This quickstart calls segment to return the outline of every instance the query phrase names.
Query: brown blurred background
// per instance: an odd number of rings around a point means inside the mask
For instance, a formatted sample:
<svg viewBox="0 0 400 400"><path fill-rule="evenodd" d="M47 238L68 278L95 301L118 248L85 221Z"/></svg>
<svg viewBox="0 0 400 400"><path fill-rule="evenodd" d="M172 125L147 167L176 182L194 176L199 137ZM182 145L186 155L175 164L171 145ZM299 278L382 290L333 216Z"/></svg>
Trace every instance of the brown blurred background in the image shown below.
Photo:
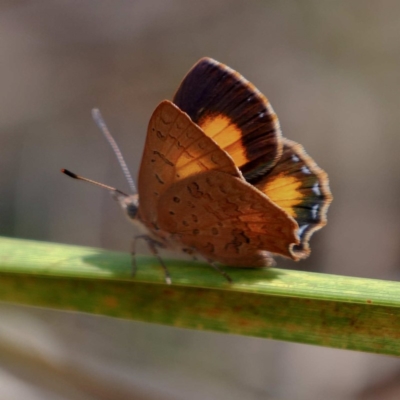
<svg viewBox="0 0 400 400"><path fill-rule="evenodd" d="M69 179L58 173L63 167L116 187L129 190L110 149L90 118L91 107L99 107L136 177L150 114L161 100L172 97L183 76L198 59L208 55L239 71L268 97L280 119L285 136L303 144L309 154L329 173L334 198L327 227L313 237L311 258L300 263L280 262L281 267L383 279L399 279L400 187L400 112L400 3L393 1L274 1L205 0L198 2L156 0L146 1L111 1L43 0L39 2L1 0L0 5L0 80L0 235L100 247L128 252L133 231L107 192ZM188 331L111 319L4 305L0 307L0 390L4 399L254 399L363 400L400 398L400 360L389 357L211 333Z"/></svg>

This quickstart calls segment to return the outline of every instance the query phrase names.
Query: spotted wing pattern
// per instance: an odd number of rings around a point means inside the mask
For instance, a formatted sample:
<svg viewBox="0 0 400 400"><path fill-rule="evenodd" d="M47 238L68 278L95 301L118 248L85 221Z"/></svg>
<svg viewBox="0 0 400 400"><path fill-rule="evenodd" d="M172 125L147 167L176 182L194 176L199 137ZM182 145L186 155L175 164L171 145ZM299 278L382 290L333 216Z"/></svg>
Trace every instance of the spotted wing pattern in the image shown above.
<svg viewBox="0 0 400 400"><path fill-rule="evenodd" d="M242 177L230 156L220 149L214 141L205 135L199 127L195 125L185 113L169 101L163 101L155 110L149 122L148 131L138 179L138 188L140 200L139 213L139 218L149 226L156 226L158 217L157 212L157 206L163 193L177 181L202 172L213 170L218 170L230 176Z"/></svg>
<svg viewBox="0 0 400 400"><path fill-rule="evenodd" d="M271 266L270 252L296 259L295 255L291 252L291 248L299 243L297 235L297 223L283 210L274 204L263 194L242 179L219 171L214 170L191 176L174 184L163 193L158 204L158 222L159 228L172 234L175 239L187 246L195 249L205 257L232 266L253 267Z"/></svg>

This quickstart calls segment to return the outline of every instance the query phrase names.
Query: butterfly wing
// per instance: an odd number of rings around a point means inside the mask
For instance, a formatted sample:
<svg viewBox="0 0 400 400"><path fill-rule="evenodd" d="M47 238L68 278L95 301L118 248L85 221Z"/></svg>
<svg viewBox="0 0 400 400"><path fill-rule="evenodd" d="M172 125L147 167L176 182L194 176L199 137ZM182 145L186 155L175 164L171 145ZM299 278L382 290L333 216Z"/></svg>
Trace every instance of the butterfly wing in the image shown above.
<svg viewBox="0 0 400 400"><path fill-rule="evenodd" d="M297 233L298 224L283 210L274 204L263 194L242 179L216 170L190 176L176 183L166 190L161 197L158 206L158 222L159 228L174 235L175 239L187 246L195 249L206 258L228 265L254 267L269 266L271 262L270 252L294 258L290 248L299 243Z"/></svg>
<svg viewBox="0 0 400 400"><path fill-rule="evenodd" d="M182 82L175 95L173 101L180 109L186 112L195 123L225 151L230 155L235 163L243 173L246 180L265 173L273 167L282 153L282 138L278 119L269 102L254 86L238 73L225 65L210 58L203 58L190 70Z"/></svg>
<svg viewBox="0 0 400 400"><path fill-rule="evenodd" d="M284 142L283 153L280 159L273 169L266 175L250 182L257 188L267 195L270 200L280 207L296 220L299 226L300 245L293 247L293 254L299 258L305 258L310 254L309 241L313 233L323 227L327 223L326 216L327 210L332 200L332 196L329 187L327 174L320 168L316 164L306 153L301 145L284 138Z"/></svg>
<svg viewBox="0 0 400 400"><path fill-rule="evenodd" d="M199 61L184 79L174 98L175 105L168 101L162 102L155 111L150 121L138 182L140 199L139 219L154 231L160 229L175 236L183 245L195 248L206 257L230 265L242 265L262 266L271 264L270 252L297 259L304 258L310 253L308 242L312 234L326 224L326 212L332 198L329 188L327 176L304 151L303 147L282 137L277 118L267 100L243 77L229 68L211 59L206 58Z"/></svg>
<svg viewBox="0 0 400 400"><path fill-rule="evenodd" d="M157 206L165 190L178 181L190 176L203 172L213 170L219 170L230 176L242 177L230 156L220 149L217 144L203 133L201 129L192 122L189 117L170 101L162 101L154 111L149 123L146 141L139 173L138 188L140 200L139 211L139 218L148 226L157 227Z"/></svg>

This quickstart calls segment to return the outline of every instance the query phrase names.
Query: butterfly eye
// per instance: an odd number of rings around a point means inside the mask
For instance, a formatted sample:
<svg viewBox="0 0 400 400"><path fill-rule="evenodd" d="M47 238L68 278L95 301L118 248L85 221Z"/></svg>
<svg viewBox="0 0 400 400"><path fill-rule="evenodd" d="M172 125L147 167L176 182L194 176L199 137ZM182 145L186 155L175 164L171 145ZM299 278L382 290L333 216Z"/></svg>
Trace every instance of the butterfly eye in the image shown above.
<svg viewBox="0 0 400 400"><path fill-rule="evenodd" d="M114 199L118 202L125 213L130 220L135 220L137 217L139 206L139 200L138 195L127 195L123 196L118 194L119 193L113 193L113 195Z"/></svg>
<svg viewBox="0 0 400 400"><path fill-rule="evenodd" d="M135 219L138 211L138 205L133 202L131 202L127 204L126 208L126 212L129 218L131 219Z"/></svg>

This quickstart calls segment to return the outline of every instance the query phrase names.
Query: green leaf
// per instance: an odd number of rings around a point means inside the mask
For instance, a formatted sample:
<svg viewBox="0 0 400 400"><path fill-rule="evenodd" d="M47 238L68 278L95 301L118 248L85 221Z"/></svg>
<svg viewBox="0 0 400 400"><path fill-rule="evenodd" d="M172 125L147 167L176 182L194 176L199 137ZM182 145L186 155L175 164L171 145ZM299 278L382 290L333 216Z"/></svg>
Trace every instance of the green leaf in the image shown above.
<svg viewBox="0 0 400 400"><path fill-rule="evenodd" d="M91 313L187 328L208 330L326 346L387 354L400 355L400 283L395 282L277 269L249 269L225 268L234 281L230 284L207 264L183 261L165 260L171 273L173 284L166 286L162 269L155 258L138 256L138 274L131 278L131 260L129 254L82 247L7 238L0 238L0 300L15 303Z"/></svg>

